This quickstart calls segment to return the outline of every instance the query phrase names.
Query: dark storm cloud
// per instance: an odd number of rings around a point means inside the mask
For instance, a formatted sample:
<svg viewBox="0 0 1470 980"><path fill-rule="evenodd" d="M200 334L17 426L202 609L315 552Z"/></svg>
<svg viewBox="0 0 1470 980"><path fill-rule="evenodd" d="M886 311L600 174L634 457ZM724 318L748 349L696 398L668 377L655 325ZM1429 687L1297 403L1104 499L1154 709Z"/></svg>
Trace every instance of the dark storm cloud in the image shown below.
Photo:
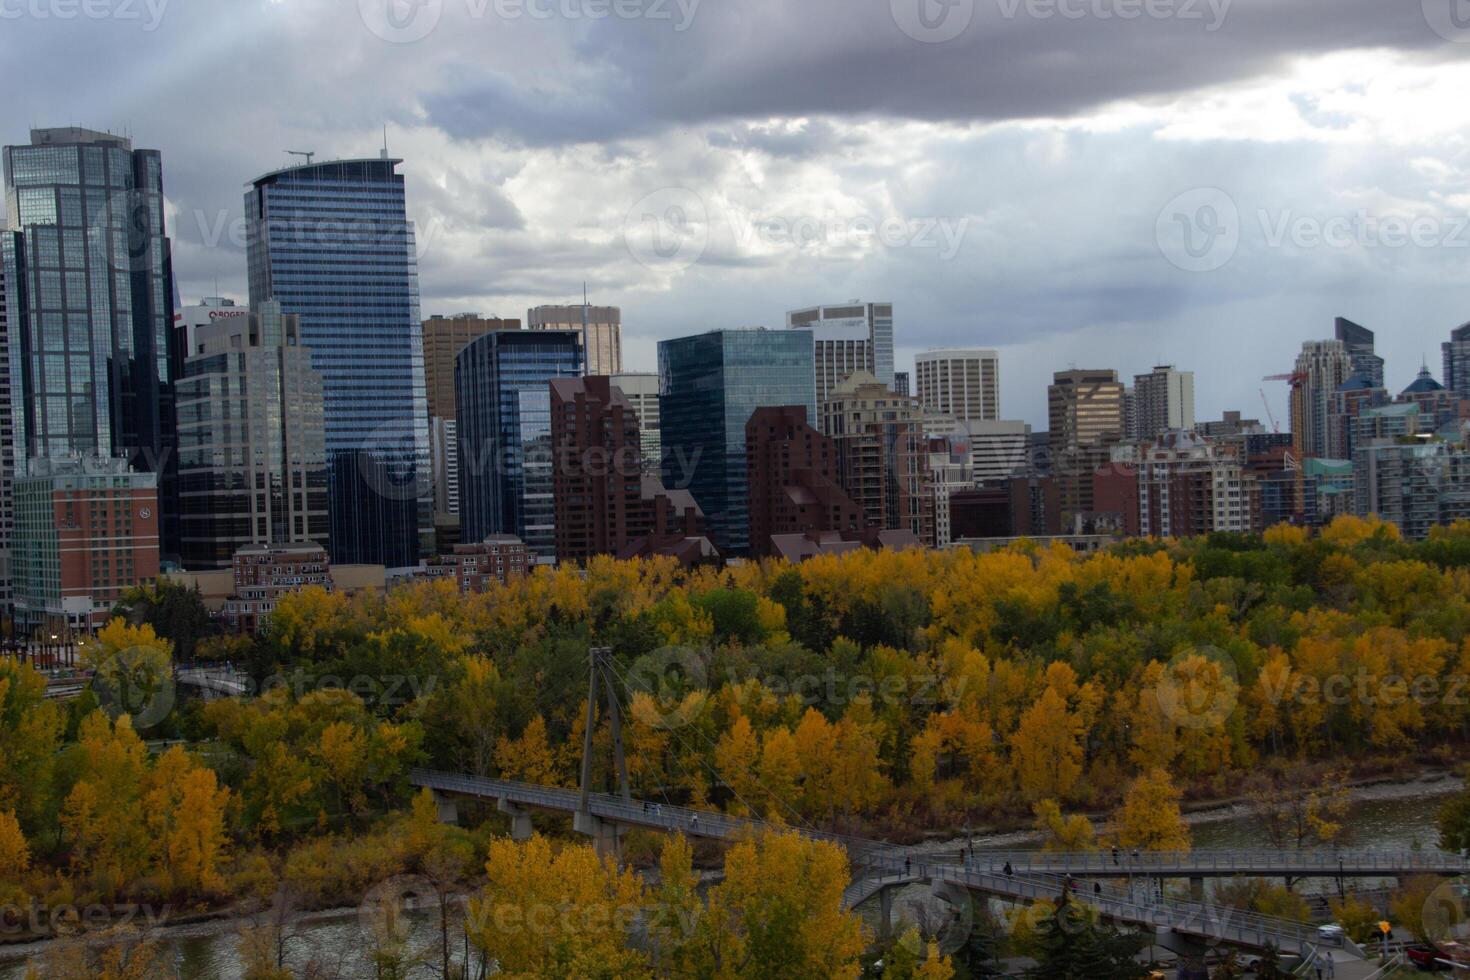
<svg viewBox="0 0 1470 980"><path fill-rule="evenodd" d="M1072 116L1113 100L1159 98L1268 72L1288 57L1343 50L1389 47L1437 57L1464 57L1465 51L1432 32L1419 2L1358 0L1156 0L1172 16L1120 19L1118 10L1140 8L1144 0L975 0L965 31L943 44L917 41L900 29L904 5L937 4L942 0L853 0L720 2L705 0L682 34L661 21L608 19L591 26L579 49L597 54L581 68L599 83L555 93L516 83L468 53L456 61L451 84L425 97L430 120L460 138L509 134L533 144L645 134L667 127L746 118L835 115L960 122Z"/></svg>

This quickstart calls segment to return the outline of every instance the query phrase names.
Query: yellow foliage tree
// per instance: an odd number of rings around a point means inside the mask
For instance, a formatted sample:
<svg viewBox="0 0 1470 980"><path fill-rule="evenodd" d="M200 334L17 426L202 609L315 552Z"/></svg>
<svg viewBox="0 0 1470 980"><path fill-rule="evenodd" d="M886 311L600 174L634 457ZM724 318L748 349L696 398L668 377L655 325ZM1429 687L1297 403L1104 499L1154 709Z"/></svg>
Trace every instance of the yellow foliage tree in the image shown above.
<svg viewBox="0 0 1470 980"><path fill-rule="evenodd" d="M470 901L470 938L488 957L496 959L504 976L518 978L595 976L621 980L651 976L644 955L632 949L628 936L644 905L644 890L638 875L632 870L619 871L614 861L599 858L590 845L568 845L555 850L548 840L538 835L521 843L502 838L491 842L486 859L486 884L482 893Z"/></svg>
<svg viewBox="0 0 1470 980"><path fill-rule="evenodd" d="M1083 755L1080 723L1055 687L1048 686L1037 701L1022 715L1016 732L1011 736L1012 764L1022 795L1029 800L1069 798L1082 774Z"/></svg>
<svg viewBox="0 0 1470 980"><path fill-rule="evenodd" d="M1156 768L1143 773L1130 784L1121 807L1115 816L1114 833L1119 847L1158 851L1183 852L1191 849L1191 836L1188 826L1183 819L1179 804L1180 794L1165 770Z"/></svg>
<svg viewBox="0 0 1470 980"><path fill-rule="evenodd" d="M714 927L725 932L721 948L724 953L709 976L720 978L791 977L857 978L860 972L858 959L869 938L860 918L844 907L842 894L850 881L846 856L835 844L807 839L793 833L769 832L731 847L725 862L725 880L710 891L708 915Z"/></svg>

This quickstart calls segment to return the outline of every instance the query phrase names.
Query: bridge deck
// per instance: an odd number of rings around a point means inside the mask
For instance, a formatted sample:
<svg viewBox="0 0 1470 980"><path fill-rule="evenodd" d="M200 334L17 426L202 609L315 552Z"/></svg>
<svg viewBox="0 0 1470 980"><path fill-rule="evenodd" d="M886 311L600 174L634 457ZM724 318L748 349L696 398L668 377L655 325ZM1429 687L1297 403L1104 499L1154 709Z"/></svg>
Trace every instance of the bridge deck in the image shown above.
<svg viewBox="0 0 1470 980"><path fill-rule="evenodd" d="M982 894L1017 902L1055 900L1067 885L1066 878L1033 869L1008 875L998 868L942 863L921 855L918 860L883 842L796 828L807 837L833 842L847 849L854 864L881 872L879 877L859 877L845 893L849 908L872 898L884 888L900 884L942 881ZM1140 901L1113 888L1098 894L1078 893L1077 898L1115 921L1149 929L1164 928L1214 944L1222 942L1259 950L1268 945L1287 951L1305 951L1318 941L1314 925L1268 918L1225 907L1170 900ZM618 824L711 839L735 840L762 829L790 829L762 821L592 793L588 809L595 817ZM425 770L414 770L408 775L411 784L438 792L501 801L525 808L575 814L581 807L580 791ZM1351 950L1340 953L1345 960L1360 958Z"/></svg>
<svg viewBox="0 0 1470 980"><path fill-rule="evenodd" d="M1146 875L1166 877L1219 877L1244 875L1266 877L1393 877L1416 874L1456 875L1470 873L1470 861L1463 857L1436 851L1307 849L1299 850L1205 850L1181 853L1167 852L1112 852L976 851L972 866L1001 871L1007 863L1016 872L1119 878Z"/></svg>

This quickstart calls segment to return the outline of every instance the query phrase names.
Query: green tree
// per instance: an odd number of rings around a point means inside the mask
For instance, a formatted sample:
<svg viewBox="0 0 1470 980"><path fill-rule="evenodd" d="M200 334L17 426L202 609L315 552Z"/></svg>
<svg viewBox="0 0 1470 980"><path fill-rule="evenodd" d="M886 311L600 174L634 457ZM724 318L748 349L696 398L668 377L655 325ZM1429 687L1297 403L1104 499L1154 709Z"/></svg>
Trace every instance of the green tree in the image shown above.
<svg viewBox="0 0 1470 980"><path fill-rule="evenodd" d="M155 584L143 584L130 589L124 593L113 610L112 617L125 619L132 626L151 626L157 635L171 643L177 657L185 661L194 660L200 643L216 632L215 625L197 587L191 587L162 578Z"/></svg>

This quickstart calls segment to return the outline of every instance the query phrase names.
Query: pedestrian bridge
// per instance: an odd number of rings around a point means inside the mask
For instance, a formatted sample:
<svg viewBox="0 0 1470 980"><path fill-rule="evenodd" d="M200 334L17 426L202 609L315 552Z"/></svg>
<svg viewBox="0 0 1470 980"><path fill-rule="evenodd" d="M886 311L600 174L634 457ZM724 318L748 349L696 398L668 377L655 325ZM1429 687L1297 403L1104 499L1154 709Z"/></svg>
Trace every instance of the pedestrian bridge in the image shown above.
<svg viewBox="0 0 1470 980"><path fill-rule="evenodd" d="M1201 948L1222 944L1254 950L1275 949L1306 954L1319 943L1316 926L1256 915L1223 906L1169 899L1118 884L1079 883L1082 868L1050 868L1038 853L1025 867L1016 866L1021 852L1002 852L999 862L980 852L963 864L931 855L916 855L884 842L598 793L583 794L577 790L420 769L412 770L407 778L413 786L431 789L441 804L441 817L453 819L455 796L494 801L512 820L512 836L522 840L532 834L530 811L573 814L577 829L590 834L604 854L617 847L618 834L629 827L732 842L764 830L794 830L810 838L836 843L847 851L856 879L844 894L850 908L901 887L920 884L1018 903L1056 900L1065 889L1112 922L1159 933L1161 941L1176 936ZM1193 875L1176 862L1133 873L1160 877ZM1363 961L1363 953L1349 943L1336 953L1341 961ZM1110 874L1093 874L1093 878L1116 877ZM1379 867L1377 874L1393 873ZM1238 873L1259 873L1255 868ZM1010 874L1003 867L1010 860Z"/></svg>

